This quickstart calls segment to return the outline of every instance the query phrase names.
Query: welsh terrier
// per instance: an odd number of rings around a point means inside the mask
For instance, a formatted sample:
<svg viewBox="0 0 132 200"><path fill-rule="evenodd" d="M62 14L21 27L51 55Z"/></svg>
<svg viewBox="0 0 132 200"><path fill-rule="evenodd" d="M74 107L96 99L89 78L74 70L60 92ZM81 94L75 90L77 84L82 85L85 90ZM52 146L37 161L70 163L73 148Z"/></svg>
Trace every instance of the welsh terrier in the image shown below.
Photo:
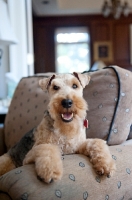
<svg viewBox="0 0 132 200"><path fill-rule="evenodd" d="M49 183L53 180L57 180L61 179L63 172L63 163L61 155L79 153L88 156L96 172L100 175L105 175L107 176L112 175L116 168L108 147L105 141L100 139L86 139L86 134L85 132L87 124L86 115L86 111L88 110L88 106L86 102L83 97L83 89L90 82L90 77L86 74L82 74L74 72L73 74L65 74L57 75L53 74L51 77L42 79L38 82L42 90L48 90L49 95L49 99L48 110L45 114L40 124L35 128L26 134L15 146L10 149L7 153L0 157L0 175L1 175L19 166L25 165L31 163L35 163L35 167L37 175L43 180L47 183Z"/></svg>

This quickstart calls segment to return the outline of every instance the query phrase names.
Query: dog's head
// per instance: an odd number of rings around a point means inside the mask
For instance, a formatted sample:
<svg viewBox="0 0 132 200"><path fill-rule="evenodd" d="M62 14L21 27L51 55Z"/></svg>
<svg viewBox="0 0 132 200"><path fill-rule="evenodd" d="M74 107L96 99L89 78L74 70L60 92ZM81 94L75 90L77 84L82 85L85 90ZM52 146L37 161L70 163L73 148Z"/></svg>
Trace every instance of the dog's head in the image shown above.
<svg viewBox="0 0 132 200"><path fill-rule="evenodd" d="M50 99L49 106L49 111L51 115L54 120L61 119L62 122L70 122L72 121L78 116L84 119L86 115L87 105L86 101L83 98L83 90L90 80L90 77L86 74L82 74L74 72L73 74L61 74L57 75L53 74L50 78L45 78L39 81L39 84L43 91L44 90L48 90Z"/></svg>

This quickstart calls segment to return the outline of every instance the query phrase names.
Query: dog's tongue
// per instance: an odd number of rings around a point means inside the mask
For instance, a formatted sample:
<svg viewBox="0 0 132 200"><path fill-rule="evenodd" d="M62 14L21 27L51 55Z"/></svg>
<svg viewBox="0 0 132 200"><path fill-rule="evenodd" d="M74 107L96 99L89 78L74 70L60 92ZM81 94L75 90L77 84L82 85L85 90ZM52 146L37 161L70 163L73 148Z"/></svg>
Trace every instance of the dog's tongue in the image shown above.
<svg viewBox="0 0 132 200"><path fill-rule="evenodd" d="M66 112L68 113L63 113L62 116L63 119L68 120L72 118L73 117L73 113L70 113Z"/></svg>

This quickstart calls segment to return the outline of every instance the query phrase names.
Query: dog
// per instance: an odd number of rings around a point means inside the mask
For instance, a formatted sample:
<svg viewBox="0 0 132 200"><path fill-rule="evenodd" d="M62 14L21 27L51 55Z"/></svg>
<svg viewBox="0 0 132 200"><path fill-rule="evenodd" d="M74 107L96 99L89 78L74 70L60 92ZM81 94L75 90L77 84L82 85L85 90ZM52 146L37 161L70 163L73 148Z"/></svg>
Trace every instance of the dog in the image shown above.
<svg viewBox="0 0 132 200"><path fill-rule="evenodd" d="M26 165L31 163L35 163L35 167L37 175L45 182L49 184L52 180L56 181L61 179L63 174L63 166L62 155L78 153L88 156L97 174L102 175L111 176L116 168L114 161L111 155L108 147L105 141L100 139L86 139L86 130L87 122L86 118L88 107L87 103L83 97L83 90L90 80L90 78L87 74L83 74L74 72L73 74L54 74L50 77L39 80L39 84L43 91L47 90L49 95L49 100L48 109L39 125L35 128L27 133L17 144L10 149L7 153L0 157L0 175L1 175L19 166Z"/></svg>

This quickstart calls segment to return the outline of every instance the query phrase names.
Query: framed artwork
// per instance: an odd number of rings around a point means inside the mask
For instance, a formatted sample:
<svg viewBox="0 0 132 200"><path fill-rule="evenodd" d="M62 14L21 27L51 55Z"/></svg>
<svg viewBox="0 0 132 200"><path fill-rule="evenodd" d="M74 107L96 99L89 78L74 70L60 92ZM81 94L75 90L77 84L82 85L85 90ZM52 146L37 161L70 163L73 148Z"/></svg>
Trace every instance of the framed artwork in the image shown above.
<svg viewBox="0 0 132 200"><path fill-rule="evenodd" d="M94 42L94 61L101 60L105 62L111 62L113 61L113 57L112 46L111 42L107 41L103 41L101 42Z"/></svg>

